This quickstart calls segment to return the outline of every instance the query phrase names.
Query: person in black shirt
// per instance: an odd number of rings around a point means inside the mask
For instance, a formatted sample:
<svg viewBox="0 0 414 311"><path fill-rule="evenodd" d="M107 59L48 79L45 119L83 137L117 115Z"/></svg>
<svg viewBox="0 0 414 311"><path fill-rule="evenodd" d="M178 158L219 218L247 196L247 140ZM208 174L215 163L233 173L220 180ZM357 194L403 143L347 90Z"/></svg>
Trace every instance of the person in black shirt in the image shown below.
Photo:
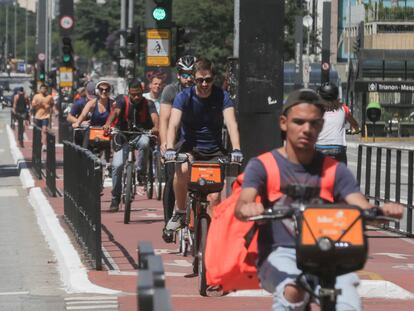
<svg viewBox="0 0 414 311"><path fill-rule="evenodd" d="M143 91L140 79L133 79L128 86L128 95L121 95L117 97L116 102L106 123L104 129L108 130L112 125L122 130L126 131L139 130L151 130L152 134L158 135L158 115L154 103L142 97ZM112 163L112 198L110 210L116 212L119 208L120 198L122 191L122 170L129 150L129 146L126 141L122 146L115 147ZM136 145L139 152L137 159L137 173L138 179L145 174L150 148L150 139L147 135L142 135L136 140Z"/></svg>

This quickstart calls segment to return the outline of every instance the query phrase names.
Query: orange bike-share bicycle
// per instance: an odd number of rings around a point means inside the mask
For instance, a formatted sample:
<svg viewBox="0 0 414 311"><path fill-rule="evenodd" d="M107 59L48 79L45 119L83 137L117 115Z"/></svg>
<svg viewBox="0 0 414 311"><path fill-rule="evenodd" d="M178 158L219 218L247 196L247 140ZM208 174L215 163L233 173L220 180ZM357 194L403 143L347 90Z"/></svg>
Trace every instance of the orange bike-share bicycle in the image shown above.
<svg viewBox="0 0 414 311"><path fill-rule="evenodd" d="M341 289L335 289L336 278L341 275L362 269L367 259L368 247L367 238L365 234L366 220L380 220L395 221L395 219L382 216L382 210L377 207L366 210L362 210L356 206L341 204L321 204L316 198L321 190L317 187L307 187L300 185L290 185L285 193L292 199L291 203L287 203L282 200L266 209L262 215L251 217L247 220L258 221L284 220L291 219L291 228L296 237L296 250L297 266L303 273L297 277L297 283L315 299L319 300L322 311L335 311L337 296L341 293ZM317 294L314 289L307 280L315 279L316 276L320 287Z"/></svg>

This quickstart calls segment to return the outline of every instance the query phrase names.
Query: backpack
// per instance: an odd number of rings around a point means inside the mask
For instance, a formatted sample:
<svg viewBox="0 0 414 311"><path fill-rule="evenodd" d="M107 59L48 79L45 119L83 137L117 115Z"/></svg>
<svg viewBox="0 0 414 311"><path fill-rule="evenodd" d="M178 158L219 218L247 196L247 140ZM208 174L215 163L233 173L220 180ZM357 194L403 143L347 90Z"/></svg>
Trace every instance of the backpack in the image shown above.
<svg viewBox="0 0 414 311"><path fill-rule="evenodd" d="M258 234L257 225L253 222L244 222L237 219L234 215L235 208L241 192L244 174L240 174L237 178L233 185L231 197L230 196L214 208L214 212L209 229L205 253L205 260L207 284L212 285L221 285L224 291L229 291L247 289L260 289L257 274L256 262L258 258L257 242ZM283 194L280 190L280 174L278 164L271 152L267 152L258 157L264 166L267 174L267 185L268 201L273 202L281 198ZM324 157L322 169L320 197L329 202L334 202L333 193L336 169L338 162L332 158ZM256 202L260 202L260 196L256 196Z"/></svg>

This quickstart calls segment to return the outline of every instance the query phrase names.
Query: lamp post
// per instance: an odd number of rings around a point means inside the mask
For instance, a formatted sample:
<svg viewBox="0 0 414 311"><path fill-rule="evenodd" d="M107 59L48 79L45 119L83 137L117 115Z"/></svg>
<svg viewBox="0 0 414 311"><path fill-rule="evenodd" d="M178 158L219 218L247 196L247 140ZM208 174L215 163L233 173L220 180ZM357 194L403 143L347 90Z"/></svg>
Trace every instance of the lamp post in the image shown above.
<svg viewBox="0 0 414 311"><path fill-rule="evenodd" d="M307 37L306 54L306 58L304 62L303 63L303 72L304 76L303 79L305 88L309 87L310 77L310 73L311 69L309 55L310 57L310 34L313 21L312 17L309 15L307 15L303 17L303 24L307 29Z"/></svg>

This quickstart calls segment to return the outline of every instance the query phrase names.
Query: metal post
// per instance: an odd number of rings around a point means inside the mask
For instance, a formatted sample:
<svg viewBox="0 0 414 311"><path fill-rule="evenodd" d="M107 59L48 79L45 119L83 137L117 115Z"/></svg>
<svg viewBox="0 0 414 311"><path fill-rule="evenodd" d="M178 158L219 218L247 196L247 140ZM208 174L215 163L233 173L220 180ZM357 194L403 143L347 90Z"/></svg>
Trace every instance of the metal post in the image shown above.
<svg viewBox="0 0 414 311"><path fill-rule="evenodd" d="M300 89L303 85L303 63L302 59L303 51L303 17L301 16L296 16L295 19L295 89ZM309 52L309 44L308 42L308 47L307 52Z"/></svg>
<svg viewBox="0 0 414 311"><path fill-rule="evenodd" d="M408 173L407 188L408 192L407 201L407 210L406 231L410 234L412 234L412 218L413 196L413 179L414 157L414 153L413 151L409 151L408 156L409 156L408 167Z"/></svg>
<svg viewBox="0 0 414 311"><path fill-rule="evenodd" d="M385 189L384 200L387 201L390 199L390 192L391 174L391 149L386 148L386 157L385 182Z"/></svg>
<svg viewBox="0 0 414 311"><path fill-rule="evenodd" d="M347 66L346 71L348 75L350 71L350 62L351 44L351 35L350 37L351 29L351 0L348 0L348 14L347 21L348 35L347 39L348 43L348 49L347 62ZM346 87L349 89L349 86Z"/></svg>
<svg viewBox="0 0 414 311"><path fill-rule="evenodd" d="M380 197L381 183L381 175L382 155L382 149L381 147L377 147L376 162L376 166L375 185L375 204L378 205L379 205L380 201L379 199Z"/></svg>
<svg viewBox="0 0 414 311"><path fill-rule="evenodd" d="M6 19L5 36L5 51L4 55L5 61L5 67L7 66L8 62L8 38L9 26L8 28L9 20L8 12L9 10L9 6L7 3L6 8Z"/></svg>
<svg viewBox="0 0 414 311"><path fill-rule="evenodd" d="M366 165L365 170L366 168L365 179L365 195L369 197L370 196L370 192L371 174L371 164L372 148L371 146L367 146L366 151Z"/></svg>
<svg viewBox="0 0 414 311"><path fill-rule="evenodd" d="M28 7L28 0L26 0L25 20L25 59L25 72L27 72L28 54Z"/></svg>
<svg viewBox="0 0 414 311"><path fill-rule="evenodd" d="M362 161L363 145L360 144L358 147L357 165L357 181L359 185L361 185L361 181L362 165Z"/></svg>
<svg viewBox="0 0 414 311"><path fill-rule="evenodd" d="M126 22L126 1L128 0L121 0L121 10L120 14L121 18L120 25L121 30L125 31L127 23ZM121 32L120 37L120 58L123 59L125 58L124 51L126 43L125 38L125 37Z"/></svg>
<svg viewBox="0 0 414 311"><path fill-rule="evenodd" d="M322 40L322 51L321 74L321 83L329 82L330 78L330 47L331 39L330 41L331 31L331 2L325 1L323 4L323 17Z"/></svg>
<svg viewBox="0 0 414 311"><path fill-rule="evenodd" d="M17 1L14 1L14 34L14 58L17 59L17 48L16 50L17 42Z"/></svg>

